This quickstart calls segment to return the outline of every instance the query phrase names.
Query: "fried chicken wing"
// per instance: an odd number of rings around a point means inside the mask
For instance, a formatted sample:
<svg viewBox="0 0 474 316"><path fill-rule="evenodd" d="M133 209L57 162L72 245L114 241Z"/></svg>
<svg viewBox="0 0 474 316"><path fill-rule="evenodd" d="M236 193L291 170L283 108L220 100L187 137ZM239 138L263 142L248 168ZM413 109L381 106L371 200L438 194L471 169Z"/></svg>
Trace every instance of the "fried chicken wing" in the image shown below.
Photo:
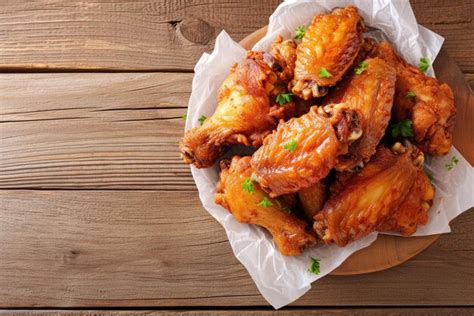
<svg viewBox="0 0 474 316"><path fill-rule="evenodd" d="M325 203L328 197L328 185L324 179L309 187L303 189L298 192L298 196L303 210L308 219L312 220L316 213L322 210Z"/></svg>
<svg viewBox="0 0 474 316"><path fill-rule="evenodd" d="M306 248L316 244L316 237L310 228L308 229L307 224L295 216L285 207L284 202L273 199L269 199L265 193L257 183L252 183L250 179L251 173L250 161L251 157L242 157L234 156L229 166L222 164L223 169L220 176L220 180L217 187L216 202L228 209L239 222L253 224L264 227L270 232L277 247L282 254L288 256L292 256L299 255Z"/></svg>
<svg viewBox="0 0 474 316"><path fill-rule="evenodd" d="M278 129L265 139L263 145L254 154L252 159L253 177L272 198L280 195L299 191L316 183L327 175L336 164L338 155L347 153L348 144L361 136L357 113L353 111L346 109L344 104L339 104L331 107L331 112L318 113L317 107L312 107L310 111L300 117L291 119L284 123L279 124Z"/></svg>
<svg viewBox="0 0 474 316"><path fill-rule="evenodd" d="M333 190L322 211L315 216L314 229L323 241L328 244L335 242L339 246L343 246L352 241L357 240L376 230L379 225L390 217L407 196L415 181L418 171L423 163L423 154L413 146L407 148L396 142L391 150L382 146L378 149L376 154L373 158L360 172L344 177L342 187L340 182L337 190Z"/></svg>
<svg viewBox="0 0 474 316"><path fill-rule="evenodd" d="M382 223L377 229L379 232L390 231L400 232L402 235L407 236L412 235L417 229L418 225L423 225L427 223L428 219L428 211L431 206L435 191L434 187L424 171L418 170L415 181L409 192L407 197L387 220Z"/></svg>
<svg viewBox="0 0 474 316"><path fill-rule="evenodd" d="M356 8L352 6L344 8L338 8L327 14L318 15L314 17L311 24L306 30L301 43L297 48L297 57L295 67L294 79L290 84L293 93L306 100L310 98L320 97L327 92L327 87L335 85L342 77L352 64L357 56L362 45L363 39L362 35L365 30L365 26Z"/></svg>
<svg viewBox="0 0 474 316"><path fill-rule="evenodd" d="M344 80L340 86L333 91L323 100L322 105L345 102L348 108L356 111L360 114L359 119L363 132L361 137L350 145L348 154L341 156L336 166L337 171L344 171L362 167L376 151L377 146L382 138L389 123L395 90L396 73L394 68L390 64L379 58L368 58L361 63L366 68L361 72L353 72Z"/></svg>
<svg viewBox="0 0 474 316"><path fill-rule="evenodd" d="M180 145L181 156L186 163L193 164L199 168L211 167L219 156L232 144L238 144L258 146L262 143L263 138L273 130L280 119L285 119L285 112L290 106L294 108L294 104L288 104L284 106L272 105L275 86L278 80L278 76L269 65L270 61L273 67L273 60L271 56L261 52L250 52L246 59L240 63L233 66L229 75L221 86L218 98L218 106L214 114L209 118L205 120L202 126L187 131Z"/></svg>
<svg viewBox="0 0 474 316"><path fill-rule="evenodd" d="M287 40L283 40L283 36L277 36L271 47L270 54L274 60L273 66L273 70L277 73L278 77L285 85L293 78L294 74L295 65L296 59L296 51L297 45L295 41L291 39Z"/></svg>
<svg viewBox="0 0 474 316"><path fill-rule="evenodd" d="M453 94L451 88L446 84L439 84L437 80L422 73L418 68L408 64L403 58L398 55L393 47L388 42L383 42L378 45L374 51L374 55L384 59L395 66L397 71L396 93L393 108L393 118L396 123L405 119L411 119L414 136L414 141L423 151L433 155L444 155L448 153L452 145L452 135L456 113Z"/></svg>

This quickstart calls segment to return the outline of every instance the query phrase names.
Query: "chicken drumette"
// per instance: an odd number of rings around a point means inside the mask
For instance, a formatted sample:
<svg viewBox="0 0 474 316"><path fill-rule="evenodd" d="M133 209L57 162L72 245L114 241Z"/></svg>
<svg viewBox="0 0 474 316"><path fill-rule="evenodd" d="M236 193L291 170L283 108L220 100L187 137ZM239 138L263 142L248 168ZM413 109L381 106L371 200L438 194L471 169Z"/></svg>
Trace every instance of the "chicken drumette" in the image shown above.
<svg viewBox="0 0 474 316"><path fill-rule="evenodd" d="M352 6L342 8L338 8L327 14L318 15L314 17L311 24L306 30L301 43L297 48L297 57L296 61L294 79L290 84L292 92L298 96L306 100L310 98L320 97L327 92L327 88L336 84L350 67L356 58L363 42L363 34L365 27L361 18L356 8Z"/></svg>
<svg viewBox="0 0 474 316"><path fill-rule="evenodd" d="M293 215L283 200L274 199L270 199L257 183L253 183L250 178L251 177L250 156L244 157L234 156L229 166L224 160L221 164L222 169L219 182L217 186L216 202L228 209L239 222L253 224L264 227L272 234L274 242L282 254L288 256L299 255L306 248L316 244L316 237L314 233L306 223Z"/></svg>
<svg viewBox="0 0 474 316"><path fill-rule="evenodd" d="M340 157L336 167L338 171L352 170L362 167L371 157L376 151L377 146L384 134L390 119L395 89L396 73L394 67L383 60L378 58L370 58L361 62L359 67L346 78L338 88L325 97L322 103L323 106L329 103L345 103L348 108L356 111L360 114L359 119L363 131L362 135L359 139L352 143L347 154Z"/></svg>
<svg viewBox="0 0 474 316"><path fill-rule="evenodd" d="M441 84L434 78L427 76L417 68L407 63L403 58L398 55L393 47L388 42L383 42L377 45L377 46L372 54L385 60L395 66L397 73L396 90L392 114L394 122L399 122L403 120L408 119L412 121L413 134L413 142L423 151L433 155L444 155L448 153L452 144L452 135L456 112L452 90L447 84Z"/></svg>

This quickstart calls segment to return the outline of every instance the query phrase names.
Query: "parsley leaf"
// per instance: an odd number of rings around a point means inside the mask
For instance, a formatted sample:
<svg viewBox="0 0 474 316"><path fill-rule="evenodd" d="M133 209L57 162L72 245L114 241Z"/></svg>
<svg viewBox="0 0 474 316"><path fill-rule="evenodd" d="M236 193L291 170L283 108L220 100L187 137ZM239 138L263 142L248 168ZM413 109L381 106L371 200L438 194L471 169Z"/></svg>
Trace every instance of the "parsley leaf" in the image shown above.
<svg viewBox="0 0 474 316"><path fill-rule="evenodd" d="M445 165L445 166L449 172L451 170L458 164L459 160L456 156L452 156L450 163Z"/></svg>
<svg viewBox="0 0 474 316"><path fill-rule="evenodd" d="M421 57L418 66L418 67L424 74L427 71L430 66L428 59L425 57Z"/></svg>
<svg viewBox="0 0 474 316"><path fill-rule="evenodd" d="M183 121L186 121L187 119L187 114L183 114L181 117Z"/></svg>
<svg viewBox="0 0 474 316"><path fill-rule="evenodd" d="M391 130L390 128L392 138L396 138L400 135L403 137L413 137L412 122L411 120L405 119L391 126Z"/></svg>
<svg viewBox="0 0 474 316"><path fill-rule="evenodd" d="M425 173L427 177L428 177L431 182L434 180L434 176L432 172L428 170L425 170Z"/></svg>
<svg viewBox="0 0 474 316"><path fill-rule="evenodd" d="M406 95L406 98L412 98L416 96L416 94L414 92L410 91L408 91Z"/></svg>
<svg viewBox="0 0 474 316"><path fill-rule="evenodd" d="M356 75L360 75L361 74L365 71L367 67L367 63L366 61L362 61L355 69L355 71Z"/></svg>
<svg viewBox="0 0 474 316"><path fill-rule="evenodd" d="M289 150L287 151L294 152L296 150L297 146L297 142L296 140L292 140L284 144L284 149Z"/></svg>
<svg viewBox="0 0 474 316"><path fill-rule="evenodd" d="M273 206L273 203L266 197L264 197L257 205L257 206L266 207L264 208L268 207Z"/></svg>
<svg viewBox="0 0 474 316"><path fill-rule="evenodd" d="M242 184L242 186L243 190L250 193L254 193L255 191L255 189L252 182L251 178L246 178Z"/></svg>
<svg viewBox="0 0 474 316"><path fill-rule="evenodd" d="M285 105L287 103L291 102L293 94L291 93L282 93L277 95L275 101L281 106Z"/></svg>
<svg viewBox="0 0 474 316"><path fill-rule="evenodd" d="M319 77L322 78L328 78L332 77L332 75L326 68L322 67L321 66L319 73Z"/></svg>
<svg viewBox="0 0 474 316"><path fill-rule="evenodd" d="M305 26L300 26L296 28L294 38L297 39L302 39L304 37L305 33Z"/></svg>
<svg viewBox="0 0 474 316"><path fill-rule="evenodd" d="M308 271L317 275L321 274L320 273L320 261L319 259L315 259L311 257L311 263L309 268Z"/></svg>
<svg viewBox="0 0 474 316"><path fill-rule="evenodd" d="M208 118L204 115L201 115L198 120L201 125L203 125L204 121Z"/></svg>

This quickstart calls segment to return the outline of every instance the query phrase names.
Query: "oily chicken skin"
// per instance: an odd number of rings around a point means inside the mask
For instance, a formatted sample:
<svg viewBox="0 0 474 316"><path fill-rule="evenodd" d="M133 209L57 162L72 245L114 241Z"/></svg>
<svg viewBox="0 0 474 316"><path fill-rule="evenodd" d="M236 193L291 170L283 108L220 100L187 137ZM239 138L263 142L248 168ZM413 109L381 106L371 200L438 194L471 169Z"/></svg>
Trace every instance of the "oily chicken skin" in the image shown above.
<svg viewBox="0 0 474 316"><path fill-rule="evenodd" d="M347 149L350 142L361 136L356 112L345 109L345 104L339 104L332 107L329 113L318 113L318 108L314 106L309 112L297 118L293 118L286 122L280 123L276 131L266 138L262 146L252 155L252 167L254 171L252 176L271 197L276 197L281 195L299 191L316 183L327 176L328 172L336 165L338 155L347 153Z"/></svg>
<svg viewBox="0 0 474 316"><path fill-rule="evenodd" d="M187 130L180 144L181 156L186 163L193 164L199 168L211 167L219 156L232 144L242 144L248 146L259 146L262 142L263 138L275 128L279 120L286 118L286 111L294 112L294 104L290 103L280 106L273 103L276 86L275 85L278 81L278 76L270 66L273 61L271 56L261 52L250 52L245 60L233 66L230 73L221 86L218 96L218 105L214 114L209 118L205 120L202 126Z"/></svg>
<svg viewBox="0 0 474 316"><path fill-rule="evenodd" d="M363 34L365 27L361 18L356 8L352 6L342 8L338 8L327 14L321 14L314 17L311 24L307 28L301 43L297 47L297 57L295 67L294 79L290 84L293 93L298 96L306 100L324 95L328 87L335 85L342 77L352 64L357 56L363 42ZM330 73L331 77L325 77L320 75L320 71L323 67Z"/></svg>
<svg viewBox="0 0 474 316"><path fill-rule="evenodd" d="M261 202L264 198L268 198L265 192L261 189L257 183L253 183L254 192L249 192L243 188L243 184L251 175L250 156L244 157L234 156L229 166L223 163L219 182L217 186L217 191L215 199L216 203L221 205L230 211L238 222L253 224L260 226L266 229L270 232L277 247L282 254L286 256L293 256L300 255L305 248L312 246L316 244L316 236L306 223L292 214L282 201L270 199L272 205L262 206Z"/></svg>
<svg viewBox="0 0 474 316"><path fill-rule="evenodd" d="M418 169L415 181L409 192L407 197L387 220L382 223L377 229L378 231L383 232L389 231L401 233L404 236L412 235L417 229L418 225L423 225L427 223L428 219L428 211L432 204L435 192L434 187L424 171Z"/></svg>
<svg viewBox="0 0 474 316"><path fill-rule="evenodd" d="M303 189L298 192L298 196L301 204L302 209L308 219L312 220L316 213L322 210L327 199L329 194L328 185L326 179L322 179L322 180L316 183L309 187Z"/></svg>
<svg viewBox="0 0 474 316"><path fill-rule="evenodd" d="M452 134L454 127L456 112L453 93L450 87L446 84L441 84L434 78L428 76L423 73L416 67L409 64L401 57L397 53L393 47L387 42L381 42L374 51L373 55L384 59L395 66L397 73L396 90L392 114L394 122L398 122L407 119L412 120L412 125L414 137L413 139L417 146L424 152L438 156L447 154L452 146ZM416 95L413 97L407 97L407 92L412 92Z"/></svg>
<svg viewBox="0 0 474 316"><path fill-rule="evenodd" d="M369 163L358 173L343 177L343 186L339 181L337 190L332 190L331 194L322 211L314 216L315 223L313 227L321 239L327 244L335 243L339 246L345 246L350 242L361 238L376 230L379 225L388 219L406 198L416 179L417 173L423 162L423 154L413 146L406 148L397 142L394 146L398 153L382 146L378 148L377 153Z"/></svg>
<svg viewBox="0 0 474 316"><path fill-rule="evenodd" d="M347 154L340 157L336 167L338 171L352 170L361 167L375 154L377 146L384 135L390 120L393 101L395 91L396 73L394 67L385 61L379 58L371 58L361 61L367 66L362 73L358 74L354 71L347 77L344 80L341 85L324 98L322 103L323 107L327 104L345 102L349 109L356 110L359 114L360 123L363 131L362 136L351 145Z"/></svg>

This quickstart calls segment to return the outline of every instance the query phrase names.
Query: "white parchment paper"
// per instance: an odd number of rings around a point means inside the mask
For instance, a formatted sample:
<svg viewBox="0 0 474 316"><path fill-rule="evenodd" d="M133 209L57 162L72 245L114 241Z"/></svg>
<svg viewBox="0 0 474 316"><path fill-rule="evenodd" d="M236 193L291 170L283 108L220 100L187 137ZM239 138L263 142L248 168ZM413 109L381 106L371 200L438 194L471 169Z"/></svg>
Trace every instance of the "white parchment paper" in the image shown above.
<svg viewBox="0 0 474 316"><path fill-rule="evenodd" d="M335 246L321 246L308 250L300 257L284 257L276 249L270 235L259 227L238 223L227 210L214 203L215 188L218 178L218 166L206 169L198 169L191 167L201 200L207 211L221 223L224 227L235 255L246 268L263 296L274 308L279 308L292 302L309 290L311 283L323 277L339 266L342 262L354 252L371 244L377 237L376 232L343 248ZM384 35L403 55L408 62L416 65L422 56L427 57L432 62L436 58L443 41L442 37L417 24L411 7L408 0L391 1L387 0L364 1L360 0L290 0L281 4L271 16L267 35L255 45L254 50L267 50L273 39L279 34L289 39L299 25L308 25L315 14L351 4L357 6L367 25L383 31ZM427 158L427 169L433 173L436 194L427 225L420 226L414 235L418 236L450 232L449 222L460 213L474 206L474 172L472 167L454 147L446 157ZM216 40L215 48L212 54L204 54L196 65L186 124L186 130L196 126L201 115L211 116L215 111L218 91L231 66L245 57L246 51L230 38L223 30ZM308 272L311 257L319 259L321 270L319 276ZM454 155L459 159L459 163L451 170L447 170L446 166ZM435 75L430 66L429 75Z"/></svg>

